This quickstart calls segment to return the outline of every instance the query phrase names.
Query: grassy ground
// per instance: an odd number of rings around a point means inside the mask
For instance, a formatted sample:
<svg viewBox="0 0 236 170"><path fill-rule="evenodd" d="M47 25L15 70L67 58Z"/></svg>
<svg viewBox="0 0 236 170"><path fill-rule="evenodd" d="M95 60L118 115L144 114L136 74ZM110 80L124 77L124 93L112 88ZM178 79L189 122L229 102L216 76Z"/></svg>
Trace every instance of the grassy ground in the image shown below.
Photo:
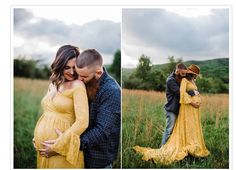
<svg viewBox="0 0 236 170"><path fill-rule="evenodd" d="M48 87L48 81L36 80L25 79L19 78L15 78L14 81L14 168L36 168L36 151L35 153L31 140L32 142L34 128L40 114L41 109L40 104L41 99L46 92Z"/></svg>
<svg viewBox="0 0 236 170"><path fill-rule="evenodd" d="M154 148L158 148L160 144L165 125L165 116L163 112L163 108L165 101L165 93L152 92L132 90L122 90L122 101L122 167L125 168L229 168L229 114L228 116L229 97L227 94L223 94L207 95L209 94L202 95L203 102L201 108L201 119L205 142L207 147L212 154L206 158L194 158L190 156L179 162L177 162L169 166L165 166L149 162L141 161L141 155L135 153L132 147L136 145L146 146Z"/></svg>
<svg viewBox="0 0 236 170"><path fill-rule="evenodd" d="M15 78L14 81L14 168L36 168L36 153L33 148L32 141L35 125L41 113L41 107L40 103L42 98L45 94L47 90L49 82L41 80L35 80L20 78ZM119 168L120 166L121 158L120 153L117 160L114 164L114 168Z"/></svg>

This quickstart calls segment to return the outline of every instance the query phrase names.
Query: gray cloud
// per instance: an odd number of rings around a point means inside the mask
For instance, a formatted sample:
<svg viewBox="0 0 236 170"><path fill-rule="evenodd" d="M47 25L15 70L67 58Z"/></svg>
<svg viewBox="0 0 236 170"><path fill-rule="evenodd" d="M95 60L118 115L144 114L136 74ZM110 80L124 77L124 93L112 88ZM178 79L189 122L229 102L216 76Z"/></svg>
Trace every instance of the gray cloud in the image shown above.
<svg viewBox="0 0 236 170"><path fill-rule="evenodd" d="M123 9L122 14L122 29L123 41L127 44L144 48L142 53L152 55L153 61L157 63L163 62L167 62L166 58L170 55L173 55L177 57L181 57L185 60L201 59L223 57L228 57L229 53L229 13L228 9L215 9L211 11L213 15L202 16L195 18L189 18L173 13L167 11L163 9ZM138 58L141 54L137 57L137 50L129 49L124 45L123 48L126 54L134 58Z"/></svg>
<svg viewBox="0 0 236 170"><path fill-rule="evenodd" d="M33 18L33 14L32 13L25 10L21 8L16 8L18 9L14 9L14 27L19 27L30 20L31 19Z"/></svg>
<svg viewBox="0 0 236 170"><path fill-rule="evenodd" d="M65 44L71 44L78 45L82 49L91 48L95 48L100 52L109 56L113 55L117 49L120 49L120 23L116 23L111 21L105 20L95 20L83 25L76 25L74 24L68 25L61 21L57 20L51 20L39 18L35 18L32 13L24 9L14 9L14 34L21 37L30 42L30 41L47 42L51 46L56 47L54 46L58 46ZM20 51L20 47L16 47L14 51ZM36 19L36 21L32 23L32 19Z"/></svg>

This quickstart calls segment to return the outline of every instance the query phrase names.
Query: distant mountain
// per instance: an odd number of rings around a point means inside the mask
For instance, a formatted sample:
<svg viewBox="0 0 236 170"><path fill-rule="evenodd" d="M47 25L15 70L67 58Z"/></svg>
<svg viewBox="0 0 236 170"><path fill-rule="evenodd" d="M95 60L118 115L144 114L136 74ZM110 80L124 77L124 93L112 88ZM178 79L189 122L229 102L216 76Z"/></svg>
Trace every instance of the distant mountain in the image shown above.
<svg viewBox="0 0 236 170"><path fill-rule="evenodd" d="M135 68L122 68L122 76L128 76L132 74L135 70Z"/></svg>
<svg viewBox="0 0 236 170"><path fill-rule="evenodd" d="M199 66L200 68L201 73L202 77L207 77L220 78L225 82L223 83L228 83L229 81L229 58L219 58L221 59L206 60L201 62L197 61L189 61L185 63L186 65L195 64Z"/></svg>
<svg viewBox="0 0 236 170"><path fill-rule="evenodd" d="M197 64L200 68L200 75L196 82L198 89L201 93L229 93L229 58L221 58L217 59L208 60L200 61L193 61L195 60L183 62L187 67L191 64ZM171 63L165 63L167 64L152 65L152 71L145 75L145 79L140 77L136 74L132 76L129 76L135 72L136 68L132 69L128 69L124 68L122 70L122 82L123 88L132 89L153 90L160 91L164 91L166 87L166 79L169 74L175 69L175 64Z"/></svg>

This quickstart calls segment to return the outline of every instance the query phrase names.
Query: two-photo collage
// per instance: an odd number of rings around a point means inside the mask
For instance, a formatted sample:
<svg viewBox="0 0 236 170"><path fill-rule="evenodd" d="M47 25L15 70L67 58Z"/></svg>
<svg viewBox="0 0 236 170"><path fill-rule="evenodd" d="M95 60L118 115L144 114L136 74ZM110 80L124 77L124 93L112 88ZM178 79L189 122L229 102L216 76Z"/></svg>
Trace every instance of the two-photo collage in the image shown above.
<svg viewBox="0 0 236 170"><path fill-rule="evenodd" d="M11 43L14 75L13 82L14 99L13 110L13 168L20 169L101 169L228 169L230 165L230 111L229 107L230 85L231 35L231 6L89 6L30 6L20 7L12 6L11 11Z"/></svg>

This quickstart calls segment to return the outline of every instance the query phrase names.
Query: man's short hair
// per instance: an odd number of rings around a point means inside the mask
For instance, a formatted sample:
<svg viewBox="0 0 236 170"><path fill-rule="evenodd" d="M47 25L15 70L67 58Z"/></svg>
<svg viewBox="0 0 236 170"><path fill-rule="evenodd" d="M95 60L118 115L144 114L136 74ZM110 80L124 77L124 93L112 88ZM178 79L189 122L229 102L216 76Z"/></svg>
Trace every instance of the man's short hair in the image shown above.
<svg viewBox="0 0 236 170"><path fill-rule="evenodd" d="M95 66L100 66L100 68L103 64L103 60L102 57L100 53L94 49L88 49L84 51L78 56L78 57L76 61L76 65L79 69L80 68Z"/></svg>
<svg viewBox="0 0 236 170"><path fill-rule="evenodd" d="M185 66L183 63L179 63L176 65L176 69L182 69L187 70L186 64Z"/></svg>

